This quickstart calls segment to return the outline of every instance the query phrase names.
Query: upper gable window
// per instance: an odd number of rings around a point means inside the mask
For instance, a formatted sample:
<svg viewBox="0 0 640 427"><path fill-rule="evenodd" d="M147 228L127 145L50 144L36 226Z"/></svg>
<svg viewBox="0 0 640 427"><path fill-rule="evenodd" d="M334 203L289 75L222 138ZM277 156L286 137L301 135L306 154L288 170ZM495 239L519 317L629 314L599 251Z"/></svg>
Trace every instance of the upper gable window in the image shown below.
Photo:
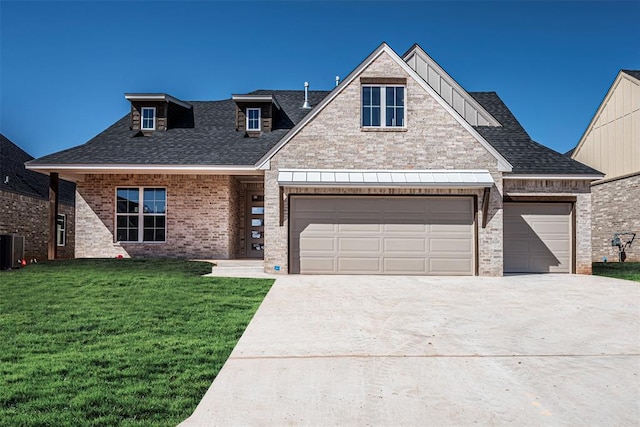
<svg viewBox="0 0 640 427"><path fill-rule="evenodd" d="M142 107L141 112L141 130L155 130L156 126L156 107Z"/></svg>
<svg viewBox="0 0 640 427"><path fill-rule="evenodd" d="M362 127L405 127L405 86L368 85L362 85Z"/></svg>
<svg viewBox="0 0 640 427"><path fill-rule="evenodd" d="M247 108L247 112L246 119L247 117L246 129L249 131L261 131L260 121L261 123L261 108Z"/></svg>

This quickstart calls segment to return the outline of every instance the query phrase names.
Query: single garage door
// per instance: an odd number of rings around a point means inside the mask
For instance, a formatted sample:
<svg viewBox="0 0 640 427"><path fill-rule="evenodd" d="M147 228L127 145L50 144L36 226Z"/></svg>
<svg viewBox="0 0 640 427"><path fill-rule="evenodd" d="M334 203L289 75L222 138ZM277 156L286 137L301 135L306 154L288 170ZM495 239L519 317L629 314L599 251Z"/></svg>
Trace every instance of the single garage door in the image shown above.
<svg viewBox="0 0 640 427"><path fill-rule="evenodd" d="M544 273L548 272L559 273L571 273L572 247L572 203L504 203L504 272L509 273Z"/></svg>
<svg viewBox="0 0 640 427"><path fill-rule="evenodd" d="M412 197L292 196L290 208L290 264L292 273L313 274L391 274L474 275L474 201L472 197Z"/></svg>

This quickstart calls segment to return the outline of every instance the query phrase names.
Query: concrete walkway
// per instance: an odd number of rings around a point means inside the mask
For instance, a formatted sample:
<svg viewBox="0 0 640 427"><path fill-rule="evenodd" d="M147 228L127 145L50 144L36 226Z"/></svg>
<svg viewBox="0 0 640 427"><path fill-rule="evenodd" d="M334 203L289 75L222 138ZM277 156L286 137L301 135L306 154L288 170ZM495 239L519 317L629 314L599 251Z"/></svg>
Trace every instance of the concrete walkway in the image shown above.
<svg viewBox="0 0 640 427"><path fill-rule="evenodd" d="M356 425L360 426L471 425L640 425L640 285L634 282L586 276L564 275L530 275L499 278L452 278L360 276L289 276L279 277L231 355L192 416L181 425L194 426Z"/></svg>

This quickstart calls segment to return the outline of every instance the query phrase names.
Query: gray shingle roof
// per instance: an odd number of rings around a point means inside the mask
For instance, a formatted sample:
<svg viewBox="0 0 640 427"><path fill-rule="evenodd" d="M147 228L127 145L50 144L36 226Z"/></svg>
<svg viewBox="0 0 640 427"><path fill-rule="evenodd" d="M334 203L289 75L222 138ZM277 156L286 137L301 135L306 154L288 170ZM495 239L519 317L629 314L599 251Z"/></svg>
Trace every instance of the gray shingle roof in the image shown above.
<svg viewBox="0 0 640 427"><path fill-rule="evenodd" d="M501 123L502 127L478 126L474 127L485 139L513 165L513 174L586 174L594 175L600 173L594 169L561 154L531 139L528 134L495 92L471 92L470 95Z"/></svg>
<svg viewBox="0 0 640 427"><path fill-rule="evenodd" d="M640 70L623 70L625 69L621 70L621 71L639 80L640 80Z"/></svg>
<svg viewBox="0 0 640 427"><path fill-rule="evenodd" d="M26 169L24 163L34 158L0 133L0 190L8 191L27 196L43 199L48 199L49 195L49 180L48 176L32 171ZM75 202L75 184L60 179L59 198L60 202L69 205L73 206Z"/></svg>
<svg viewBox="0 0 640 427"><path fill-rule="evenodd" d="M312 110L303 109L304 91L258 90L250 94L274 95L283 110L272 131L263 133L260 137L250 138L235 130L235 102L230 99L218 101L188 101L194 107L169 130L155 132L149 136L140 136L139 132L130 130L129 114L83 145L40 158L32 163L42 165L75 164L178 165L253 165ZM477 92L470 94L501 123L503 127L477 126L476 130L513 165L513 174L599 174L595 170L533 141L495 92ZM326 91L309 91L311 106L317 105L330 92Z"/></svg>
<svg viewBox="0 0 640 427"><path fill-rule="evenodd" d="M193 112L182 118L176 126L165 131L154 132L149 136L140 136L139 132L130 130L129 114L83 145L36 159L36 164L84 164L173 165L253 165L311 110L302 108L305 92L281 90L275 91L257 90L251 94L273 94L284 112L280 115L271 132L266 132L256 138L245 137L244 133L235 130L235 102L230 99L218 101L188 101L193 107ZM330 92L326 91L309 91L309 96L312 106L316 105ZM189 122L193 122L193 127L189 127Z"/></svg>

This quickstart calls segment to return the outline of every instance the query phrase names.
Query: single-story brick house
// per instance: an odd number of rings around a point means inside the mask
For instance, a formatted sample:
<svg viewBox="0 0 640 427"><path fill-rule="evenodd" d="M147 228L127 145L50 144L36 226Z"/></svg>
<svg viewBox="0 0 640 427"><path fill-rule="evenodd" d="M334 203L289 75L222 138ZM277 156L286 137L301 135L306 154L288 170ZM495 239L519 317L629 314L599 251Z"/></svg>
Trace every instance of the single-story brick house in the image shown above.
<svg viewBox="0 0 640 427"><path fill-rule="evenodd" d="M620 70L576 147L568 154L574 159L605 173L604 179L592 182L591 186L592 198L592 261L601 261L605 258L612 261L618 260L619 254L618 248L611 245L611 241L615 233L633 232L637 234L637 239L626 251L628 261L640 261L640 174L640 70ZM628 241L631 236L624 236Z"/></svg>
<svg viewBox="0 0 640 427"><path fill-rule="evenodd" d="M13 234L24 237L24 256L26 260L46 260L49 255L49 230L49 179L44 175L25 169L25 162L32 160L31 156L6 137L0 133L0 235ZM56 228L52 235L52 246L57 258L73 258L74 254L75 196L75 185L71 182L61 181L59 187L59 211L56 218Z"/></svg>
<svg viewBox="0 0 640 427"><path fill-rule="evenodd" d="M29 169L76 180L76 257L163 256L198 258L260 258L267 272L314 274L369 274L501 275L505 272L591 272L591 207L590 182L603 176L599 172L533 141L495 92L468 93L416 44L401 57L384 42L331 91L259 90L220 101L186 102L166 94L125 94L131 105L131 112L84 145L28 162Z"/></svg>

